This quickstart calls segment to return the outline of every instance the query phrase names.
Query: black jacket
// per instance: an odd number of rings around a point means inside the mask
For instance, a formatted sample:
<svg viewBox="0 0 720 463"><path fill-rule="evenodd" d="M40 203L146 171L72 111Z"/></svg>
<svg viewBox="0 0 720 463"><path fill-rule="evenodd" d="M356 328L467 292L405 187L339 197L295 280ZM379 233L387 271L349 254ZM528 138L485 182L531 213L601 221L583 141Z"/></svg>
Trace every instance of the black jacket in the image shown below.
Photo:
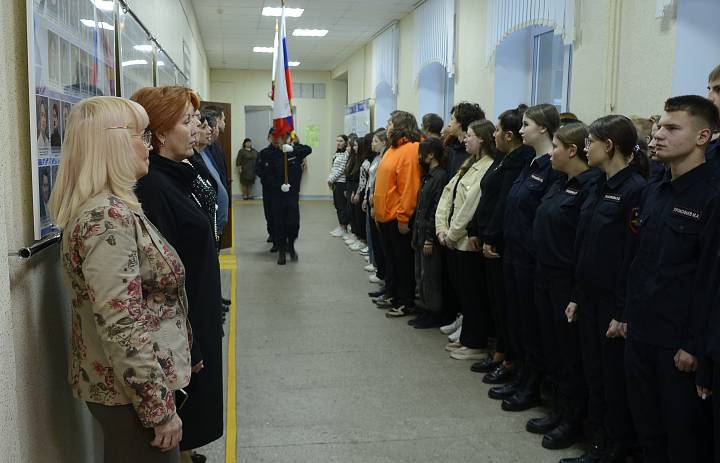
<svg viewBox="0 0 720 463"><path fill-rule="evenodd" d="M267 169L264 173L266 186L271 190L272 194L283 194L281 187L285 182L285 155L280 149L271 145L263 150L267 165ZM290 184L290 192L286 194L298 195L302 176L302 160L312 153L312 148L308 146L300 144L293 144L294 151L287 154L288 183Z"/></svg>
<svg viewBox="0 0 720 463"><path fill-rule="evenodd" d="M473 217L467 227L468 237L479 237L482 244L483 232L496 211L502 192L503 172L502 167L505 161L505 157L504 153L496 152L495 157L492 164L481 180L481 196L477 207Z"/></svg>
<svg viewBox="0 0 720 463"><path fill-rule="evenodd" d="M188 401L179 413L183 423L182 450L200 447L220 437L223 431L223 400L221 302L219 262L211 223L205 212L191 195L192 184L198 173L190 164L170 160L156 154L150 154L149 174L138 181L137 193L146 215L178 253L186 269L185 285L188 301L188 314L193 334L191 353L193 366L202 360L204 367L201 373L192 375L190 384L186 389L189 395Z"/></svg>
<svg viewBox="0 0 720 463"><path fill-rule="evenodd" d="M211 144L208 150L211 155L214 162L218 171L219 176L221 180L224 184L227 191L231 191L230 188L230 183L228 175L228 171L226 162L225 153L219 140L215 140L214 144Z"/></svg>
<svg viewBox="0 0 720 463"><path fill-rule="evenodd" d="M413 244L420 249L424 244L426 240L436 243L437 239L435 232L435 215L439 201L443 191L444 187L447 183L447 175L445 170L441 167L437 167L429 173L423 176L421 188L418 192L418 199L414 217L413 238Z"/></svg>
<svg viewBox="0 0 720 463"><path fill-rule="evenodd" d="M468 157L469 155L466 150L464 143L456 139L447 147L447 181L449 182L457 173L462 165Z"/></svg>

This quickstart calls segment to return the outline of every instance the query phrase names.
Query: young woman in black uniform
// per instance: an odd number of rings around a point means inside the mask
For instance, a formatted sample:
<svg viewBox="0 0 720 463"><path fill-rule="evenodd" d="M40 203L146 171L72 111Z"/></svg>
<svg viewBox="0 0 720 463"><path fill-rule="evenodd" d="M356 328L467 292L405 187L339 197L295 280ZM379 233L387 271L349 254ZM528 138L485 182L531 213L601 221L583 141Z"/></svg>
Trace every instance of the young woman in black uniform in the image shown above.
<svg viewBox="0 0 720 463"><path fill-rule="evenodd" d="M639 206L640 194L645 186L649 168L649 158L640 148L635 127L627 116L611 115L596 120L590 127L585 144L589 165L598 168L604 173L582 206L576 241L576 280L574 296L566 310L567 321L577 321L580 334L581 350L588 396L588 419L592 435L592 447L582 457L562 459L561 463L610 462L623 461L634 438L634 431L626 394L624 366L624 328L621 324L627 273L634 243L632 216L634 209Z"/></svg>
<svg viewBox="0 0 720 463"><path fill-rule="evenodd" d="M552 150L552 138L560 124L559 113L553 105L541 104L528 109L523 116L523 126L520 131L524 144L532 147L536 154L535 158L525 166L515 181L508 195L504 215L503 238L505 244L503 270L507 302L506 309L508 331L514 351L523 363L519 378L506 388L490 389L489 397L503 400L502 409L508 411L521 411L540 405L540 379L544 369L538 315L534 299L534 279L536 264L536 255L532 231L536 211L542 198L549 188L562 174L552 169L549 154Z"/></svg>
<svg viewBox="0 0 720 463"><path fill-rule="evenodd" d="M574 245L581 207L591 188L598 179L601 171L589 168L584 149L585 140L588 134L587 126L581 123L573 123L561 127L553 137L552 168L566 175L549 189L538 208L533 226L533 238L537 251L537 269L535 277L535 298L539 314L538 319L542 338L544 362L547 377L554 389L553 407L549 415L529 420L525 428L530 432L543 434L542 447L553 449L566 448L582 438L582 419L584 415L586 396L584 381L580 374L581 360L577 326L568 323L565 311L571 299L574 282Z"/></svg>

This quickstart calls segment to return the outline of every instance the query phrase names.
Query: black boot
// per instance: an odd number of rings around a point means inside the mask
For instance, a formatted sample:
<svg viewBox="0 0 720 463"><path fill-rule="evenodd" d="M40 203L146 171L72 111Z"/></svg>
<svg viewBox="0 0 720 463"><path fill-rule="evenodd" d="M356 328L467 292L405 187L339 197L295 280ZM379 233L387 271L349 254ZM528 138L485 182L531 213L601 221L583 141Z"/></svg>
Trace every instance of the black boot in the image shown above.
<svg viewBox="0 0 720 463"><path fill-rule="evenodd" d="M526 424L526 430L531 433L545 435L557 427L562 419L562 410L560 401L554 401L553 407L548 415L531 419Z"/></svg>
<svg viewBox="0 0 720 463"><path fill-rule="evenodd" d="M291 260L294 261L298 261L298 256L296 251L294 247L294 243L290 243L288 247L289 248L288 250L290 257Z"/></svg>
<svg viewBox="0 0 720 463"><path fill-rule="evenodd" d="M569 447L583 439L582 418L582 408L576 404L569 404L564 408L563 417L559 424L551 431L544 435L542 442L543 447L549 449L563 449Z"/></svg>
<svg viewBox="0 0 720 463"><path fill-rule="evenodd" d="M277 264L280 265L285 265L286 263L286 252L284 247L280 247L278 250L278 257Z"/></svg>
<svg viewBox="0 0 720 463"><path fill-rule="evenodd" d="M541 405L542 402L540 394L540 374L536 372L527 372L527 377L524 382L523 386L513 395L502 402L501 408L506 411L522 411Z"/></svg>
<svg viewBox="0 0 720 463"><path fill-rule="evenodd" d="M273 244L270 250L271 253L279 252L278 251L279 248L277 244Z"/></svg>
<svg viewBox="0 0 720 463"><path fill-rule="evenodd" d="M558 463L611 463L625 463L624 454L622 460L609 460L607 450L605 447L604 442L599 441L595 441L587 452L579 457L565 458L561 459Z"/></svg>
<svg viewBox="0 0 720 463"><path fill-rule="evenodd" d="M490 384L504 384L510 382L513 376L513 370L509 369L502 363L491 371L486 374L482 379L483 383Z"/></svg>
<svg viewBox="0 0 720 463"><path fill-rule="evenodd" d="M520 370L515 376L513 380L510 382L501 386L491 387L488 392L488 396L493 399L498 400L504 400L512 396L516 393L521 389L523 383L523 379L522 370Z"/></svg>

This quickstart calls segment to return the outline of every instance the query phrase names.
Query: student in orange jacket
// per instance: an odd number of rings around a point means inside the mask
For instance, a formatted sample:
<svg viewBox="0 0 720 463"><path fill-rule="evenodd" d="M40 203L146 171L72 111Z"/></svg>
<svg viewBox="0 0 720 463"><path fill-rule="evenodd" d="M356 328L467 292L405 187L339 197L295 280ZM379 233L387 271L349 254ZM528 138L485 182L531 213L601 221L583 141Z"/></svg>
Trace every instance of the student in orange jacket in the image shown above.
<svg viewBox="0 0 720 463"><path fill-rule="evenodd" d="M414 296L415 285L414 278L414 254L412 249L410 228L416 205L421 176L418 154L419 142L421 135L415 118L412 114L402 111L394 111L390 117L387 128L389 149L385 154L377 170L374 198L375 219L380 229L381 240L386 256L386 294L391 297L392 307L386 314L389 318L406 316L413 312L415 307Z"/></svg>

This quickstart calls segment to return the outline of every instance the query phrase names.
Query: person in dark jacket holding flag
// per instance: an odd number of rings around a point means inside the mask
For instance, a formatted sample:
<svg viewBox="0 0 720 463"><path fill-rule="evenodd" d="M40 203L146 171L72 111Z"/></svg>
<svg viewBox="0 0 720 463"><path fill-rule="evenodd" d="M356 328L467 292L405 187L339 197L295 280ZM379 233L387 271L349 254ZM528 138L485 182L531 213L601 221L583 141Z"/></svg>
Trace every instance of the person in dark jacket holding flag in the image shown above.
<svg viewBox="0 0 720 463"><path fill-rule="evenodd" d="M268 134L268 146L259 152L257 159L255 168L257 176L261 179L263 206L268 235L267 242L273 242L271 252L277 252L277 248L274 244L273 235L273 229L274 227L272 213L272 206L273 192L268 183L268 160L270 155L274 150L272 141L274 129L270 127Z"/></svg>
<svg viewBox="0 0 720 463"><path fill-rule="evenodd" d="M271 193L272 199L271 203L273 226L272 234L274 246L278 249L278 265L286 265L286 252L290 254L291 260L296 261L298 257L294 245L299 233L300 224L299 203L299 192L303 169L303 160L313 152L311 147L300 144L296 138L291 141L291 134L273 135L271 144L263 152L267 166L264 174L266 187Z"/></svg>

